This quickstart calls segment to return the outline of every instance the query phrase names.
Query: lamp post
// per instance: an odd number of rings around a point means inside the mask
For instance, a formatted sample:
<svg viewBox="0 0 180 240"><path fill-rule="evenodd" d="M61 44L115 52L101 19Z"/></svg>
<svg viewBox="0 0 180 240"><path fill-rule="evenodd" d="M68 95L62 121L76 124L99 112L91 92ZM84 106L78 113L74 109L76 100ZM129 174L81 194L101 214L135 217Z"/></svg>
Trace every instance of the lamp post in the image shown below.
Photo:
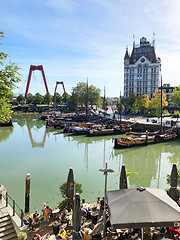
<svg viewBox="0 0 180 240"><path fill-rule="evenodd" d="M111 169L108 169L107 166L107 162L105 165L105 169L99 169L100 172L104 172L103 173L105 176L105 192L104 201L104 205L103 220L104 220L103 223L103 239L105 236L105 232L106 218L106 199L107 185L107 178L108 172L112 172L110 173L115 172Z"/></svg>

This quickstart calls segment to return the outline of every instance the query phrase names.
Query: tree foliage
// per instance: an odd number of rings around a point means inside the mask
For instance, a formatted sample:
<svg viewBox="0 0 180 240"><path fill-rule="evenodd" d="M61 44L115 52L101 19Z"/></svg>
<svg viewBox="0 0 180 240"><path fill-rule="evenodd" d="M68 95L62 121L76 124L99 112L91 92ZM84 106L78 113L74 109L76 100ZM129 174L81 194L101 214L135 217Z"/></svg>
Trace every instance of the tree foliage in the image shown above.
<svg viewBox="0 0 180 240"><path fill-rule="evenodd" d="M61 104L62 102L62 98L60 94L56 92L52 99L52 100L55 104L56 101L56 104Z"/></svg>
<svg viewBox="0 0 180 240"><path fill-rule="evenodd" d="M87 101L87 97L88 99L88 103L92 105L92 104L96 104L98 105L101 100L100 96L100 92L101 92L99 88L97 88L93 85L91 85L87 87L87 83L83 82L79 82L76 87L73 87L72 90L72 101L74 101L77 105L80 104L86 105Z"/></svg>
<svg viewBox="0 0 180 240"><path fill-rule="evenodd" d="M62 102L64 103L68 103L70 101L70 97L71 97L66 91L62 96Z"/></svg>
<svg viewBox="0 0 180 240"><path fill-rule="evenodd" d="M44 103L50 104L52 100L52 95L51 97L50 93L46 93L46 95L44 97Z"/></svg>
<svg viewBox="0 0 180 240"><path fill-rule="evenodd" d="M22 103L25 98L22 94L21 94L17 97L17 99L20 104L21 101Z"/></svg>
<svg viewBox="0 0 180 240"><path fill-rule="evenodd" d="M139 107L148 108L150 103L150 102L149 98L147 94L144 94L138 97L138 105Z"/></svg>
<svg viewBox="0 0 180 240"><path fill-rule="evenodd" d="M44 101L44 97L39 93L36 93L34 96L33 103L36 104L40 104Z"/></svg>
<svg viewBox="0 0 180 240"><path fill-rule="evenodd" d="M59 187L60 191L60 192L63 198L66 198L66 194L67 182L62 183ZM75 189L75 193L77 193L81 194L83 192L82 189L82 185L78 183L74 182Z"/></svg>
<svg viewBox="0 0 180 240"><path fill-rule="evenodd" d="M180 86L176 87L178 88L174 88L174 89L171 96L171 102L174 102L174 104L180 107Z"/></svg>
<svg viewBox="0 0 180 240"><path fill-rule="evenodd" d="M150 102L150 106L151 108L155 108L156 110L156 114L159 118L161 115L161 91L160 89L156 91L155 92L153 95L153 97ZM162 90L162 107L164 106L168 106L168 101L165 99L167 99L166 95Z"/></svg>
<svg viewBox="0 0 180 240"><path fill-rule="evenodd" d="M132 106L132 105L134 102L136 98L135 94L133 93L135 92L130 91L129 96L127 100L127 105Z"/></svg>
<svg viewBox="0 0 180 240"><path fill-rule="evenodd" d="M138 105L137 100L136 98L133 104L132 105L131 112L134 116L135 115L138 113Z"/></svg>
<svg viewBox="0 0 180 240"><path fill-rule="evenodd" d="M32 103L34 98L34 96L30 93L28 93L27 97L26 95L26 100L28 104Z"/></svg>
<svg viewBox="0 0 180 240"><path fill-rule="evenodd" d="M21 74L19 72L20 68L18 68L16 64L10 60L8 55L6 53L0 52L0 122L2 122L10 119L11 117L12 110L11 109L11 104L9 103L12 96L12 90L16 88L16 83L17 83L21 80L20 78ZM0 39L4 36L2 32L0 32Z"/></svg>

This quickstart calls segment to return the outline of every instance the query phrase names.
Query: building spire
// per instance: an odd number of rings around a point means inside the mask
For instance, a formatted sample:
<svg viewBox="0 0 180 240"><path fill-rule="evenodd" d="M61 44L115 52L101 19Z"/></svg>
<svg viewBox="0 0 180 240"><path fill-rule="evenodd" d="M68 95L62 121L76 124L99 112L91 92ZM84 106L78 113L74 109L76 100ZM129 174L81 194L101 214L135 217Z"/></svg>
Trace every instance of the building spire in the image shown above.
<svg viewBox="0 0 180 240"><path fill-rule="evenodd" d="M128 46L126 46L126 52L124 58L125 59L129 59Z"/></svg>
<svg viewBox="0 0 180 240"><path fill-rule="evenodd" d="M133 48L135 48L135 35L133 35Z"/></svg>

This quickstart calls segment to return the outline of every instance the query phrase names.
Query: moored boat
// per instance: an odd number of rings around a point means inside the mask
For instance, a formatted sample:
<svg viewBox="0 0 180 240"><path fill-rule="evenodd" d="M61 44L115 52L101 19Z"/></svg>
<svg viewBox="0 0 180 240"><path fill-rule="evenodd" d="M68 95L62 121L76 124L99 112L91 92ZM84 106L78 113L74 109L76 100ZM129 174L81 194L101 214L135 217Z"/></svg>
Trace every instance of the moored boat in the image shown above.
<svg viewBox="0 0 180 240"><path fill-rule="evenodd" d="M12 121L13 120L7 120L9 121L0 122L0 127L11 126L13 126Z"/></svg>

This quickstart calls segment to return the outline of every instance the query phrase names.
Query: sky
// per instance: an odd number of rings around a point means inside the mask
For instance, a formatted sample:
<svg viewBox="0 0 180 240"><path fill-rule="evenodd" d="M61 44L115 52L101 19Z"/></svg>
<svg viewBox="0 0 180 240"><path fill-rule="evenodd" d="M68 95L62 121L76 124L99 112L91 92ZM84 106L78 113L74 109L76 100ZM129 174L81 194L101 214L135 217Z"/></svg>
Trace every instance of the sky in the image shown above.
<svg viewBox="0 0 180 240"><path fill-rule="evenodd" d="M72 88L76 86L78 82L86 82L88 77L89 85L94 85L100 89L103 96L104 86L106 90L106 96L111 97L116 97L123 93L124 69L124 56L127 45L130 53L132 51L133 39L133 34L137 45L141 37L146 37L151 42L155 32L155 38L156 56L161 58L162 66L162 75L163 83L170 83L172 87L180 85L179 74L180 50L180 0L119 0L0 0L0 31L4 32L5 38L1 40L2 44L0 50L9 54L12 61L17 63L22 75L22 82L18 84L18 89L14 90L15 93L25 93L30 65L43 65L50 94L54 93L56 81L63 81L66 89L67 93L71 94ZM40 71L34 71L32 75L29 91L33 94L39 92L44 96L46 92L42 76ZM58 86L58 93L63 94L62 86Z"/></svg>

